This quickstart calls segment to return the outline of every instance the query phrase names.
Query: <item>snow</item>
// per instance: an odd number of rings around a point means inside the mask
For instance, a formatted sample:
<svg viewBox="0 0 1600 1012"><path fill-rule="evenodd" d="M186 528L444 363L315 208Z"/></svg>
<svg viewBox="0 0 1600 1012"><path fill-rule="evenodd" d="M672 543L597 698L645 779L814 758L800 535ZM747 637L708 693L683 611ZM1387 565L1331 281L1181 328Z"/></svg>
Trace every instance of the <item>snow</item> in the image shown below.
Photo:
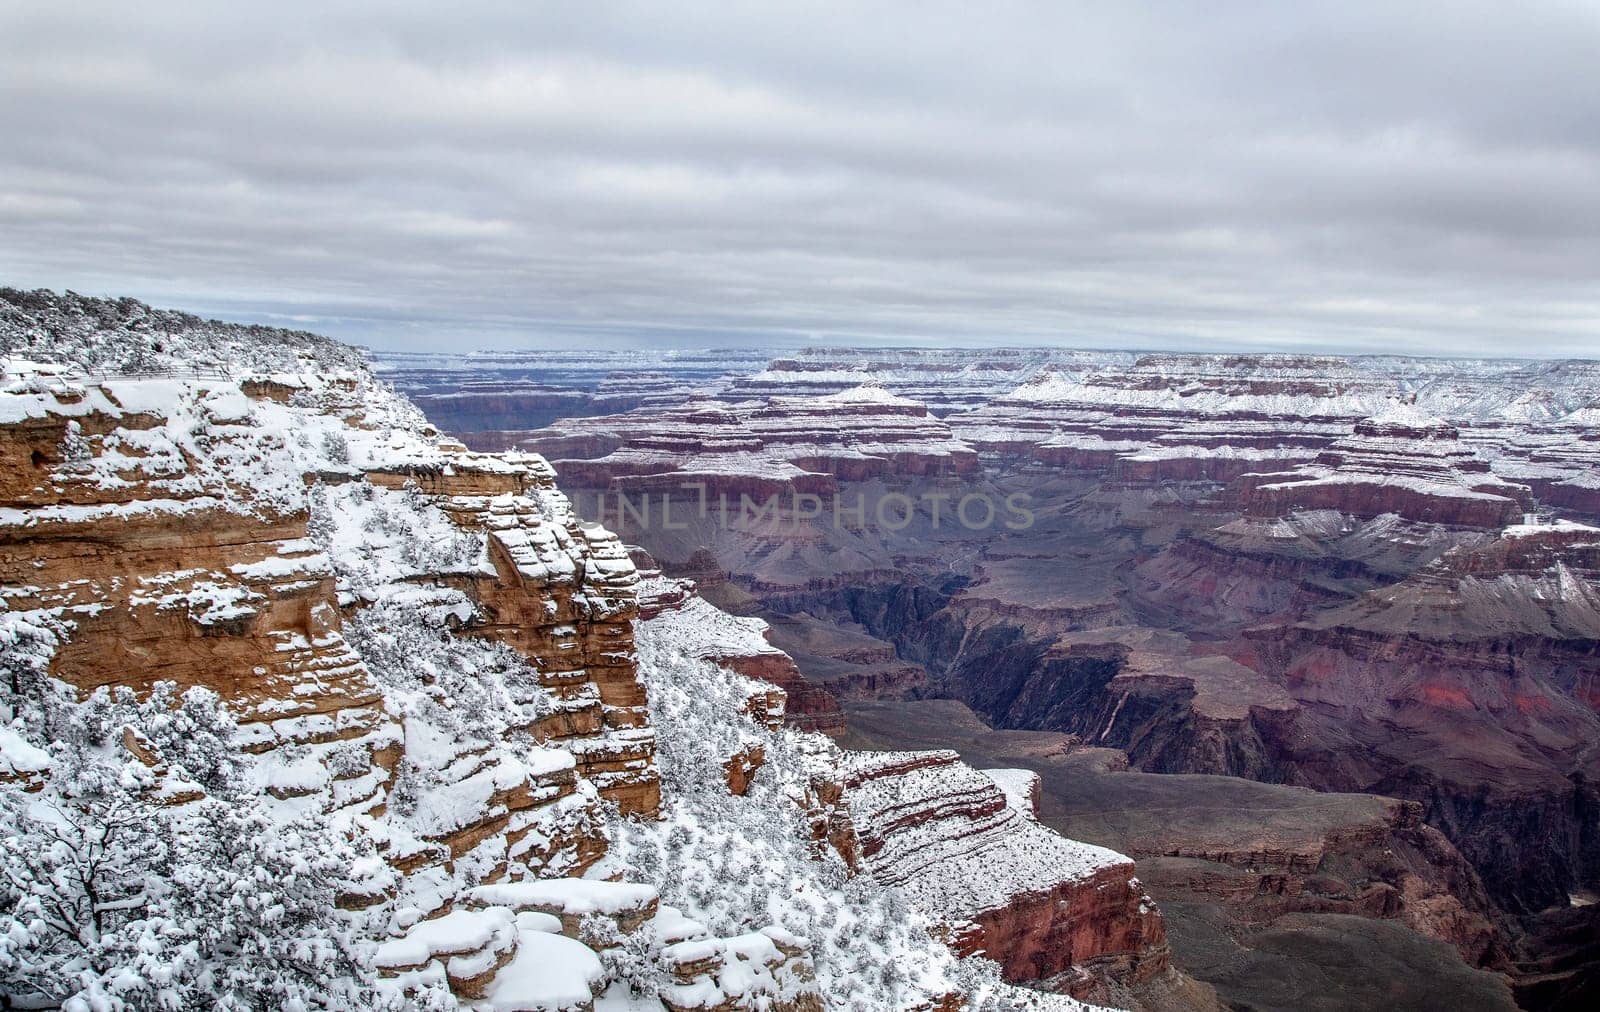
<svg viewBox="0 0 1600 1012"><path fill-rule="evenodd" d="M1578 522L1562 519L1517 524L1506 527L1501 533L1502 537L1514 539L1536 537L1547 535L1593 535L1600 538L1600 528Z"/></svg>
<svg viewBox="0 0 1600 1012"><path fill-rule="evenodd" d="M51 765L48 753L32 744L21 734L9 726L0 725L0 780L9 775L19 777L44 771Z"/></svg>
<svg viewBox="0 0 1600 1012"><path fill-rule="evenodd" d="M307 795L328 786L331 780L329 772L321 762L309 758L280 767L265 769L265 788L281 795Z"/></svg>
<svg viewBox="0 0 1600 1012"><path fill-rule="evenodd" d="M1399 426L1418 429L1441 428L1447 425L1444 419L1421 408L1415 402L1395 398L1371 416L1370 421L1378 425Z"/></svg>
<svg viewBox="0 0 1600 1012"><path fill-rule="evenodd" d="M651 929L662 942L670 944L706 935L708 930L704 924L686 916L675 907L661 904L656 915L650 922Z"/></svg>
<svg viewBox="0 0 1600 1012"><path fill-rule="evenodd" d="M653 622L662 637L671 639L682 649L700 657L743 657L781 654L767 639L768 624L760 618L735 616L720 610L702 598L695 596L687 599L677 608L665 612Z"/></svg>
<svg viewBox="0 0 1600 1012"><path fill-rule="evenodd" d="M485 1003L488 1008L508 1012L564 1012L584 1006L592 999L595 987L604 980L604 971L599 959L591 949L576 940L540 931L524 931L520 933L516 957L498 972L486 992Z"/></svg>
<svg viewBox="0 0 1600 1012"><path fill-rule="evenodd" d="M436 957L476 952L486 948L514 924L514 914L502 908L492 908L484 910L455 910L438 918L422 921L411 928L404 937L385 942L378 947L373 961L377 966L393 968L421 966Z"/></svg>
<svg viewBox="0 0 1600 1012"><path fill-rule="evenodd" d="M873 383L856 386L828 395L817 398L817 403L825 405L836 404L840 405L867 404L916 408L923 407L920 403L907 397L900 396L880 385Z"/></svg>
<svg viewBox="0 0 1600 1012"><path fill-rule="evenodd" d="M563 915L577 917L594 913L613 915L638 912L648 909L656 903L658 894L655 887L641 884L566 878L505 883L478 887L467 892L468 901L476 905L489 906L498 905L520 910L558 911Z"/></svg>
<svg viewBox="0 0 1600 1012"><path fill-rule="evenodd" d="M1402 488L1426 496L1484 501L1510 502L1506 496L1465 487L1454 481L1432 479L1414 475L1349 473L1309 468L1300 473L1307 475L1290 481L1272 482L1256 486L1262 490L1292 490L1328 485L1360 486L1369 488L1386 487Z"/></svg>
<svg viewBox="0 0 1600 1012"><path fill-rule="evenodd" d="M989 777L961 763L954 752L913 753L885 752L848 754L846 799L859 834L878 835L883 844L866 858L878 880L903 888L927 915L949 924L1006 906L1014 896L1051 890L1059 885L1081 881L1112 867L1132 865L1128 858L1111 850L1063 838L1006 803L999 812L987 812L986 800L1002 793Z"/></svg>
<svg viewBox="0 0 1600 1012"><path fill-rule="evenodd" d="M1008 769L999 768L979 770L983 775L995 783L1005 795L1008 806L1020 813L1031 818L1034 814L1034 799L1040 783L1040 775L1035 771L1024 769Z"/></svg>

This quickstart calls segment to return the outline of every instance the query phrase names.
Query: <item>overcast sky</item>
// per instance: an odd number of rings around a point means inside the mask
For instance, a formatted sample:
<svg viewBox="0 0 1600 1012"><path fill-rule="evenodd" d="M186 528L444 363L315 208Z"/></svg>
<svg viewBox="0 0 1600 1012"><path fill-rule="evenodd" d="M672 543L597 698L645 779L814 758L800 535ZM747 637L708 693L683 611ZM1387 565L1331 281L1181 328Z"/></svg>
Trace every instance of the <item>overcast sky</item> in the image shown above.
<svg viewBox="0 0 1600 1012"><path fill-rule="evenodd" d="M288 322L378 346L425 349L550 343L1054 343L1090 347L1322 349L1600 356L1600 2L1401 3L750 3L386 4L0 3L0 283L134 296L229 318Z"/></svg>

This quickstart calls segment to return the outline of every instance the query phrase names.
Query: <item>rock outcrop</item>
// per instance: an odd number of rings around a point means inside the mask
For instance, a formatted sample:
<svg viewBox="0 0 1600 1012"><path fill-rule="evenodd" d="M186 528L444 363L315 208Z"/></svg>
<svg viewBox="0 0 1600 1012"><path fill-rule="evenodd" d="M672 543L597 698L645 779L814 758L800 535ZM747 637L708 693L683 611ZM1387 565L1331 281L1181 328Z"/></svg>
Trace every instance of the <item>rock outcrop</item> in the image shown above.
<svg viewBox="0 0 1600 1012"><path fill-rule="evenodd" d="M1277 474L1259 472L1241 476L1231 494L1242 499L1247 516L1278 517L1297 511L1331 510L1366 520L1390 514L1415 522L1494 530L1521 519L1532 503L1530 491L1490 473L1490 463L1461 441L1456 427L1403 405L1381 415L1358 422L1353 433L1317 455L1316 461L1290 472Z"/></svg>
<svg viewBox="0 0 1600 1012"><path fill-rule="evenodd" d="M1439 832L1421 822L1420 805L1367 795L1337 794L1207 775L1155 775L1132 770L1120 750L1086 746L1074 736L1059 733L992 730L954 701L932 700L851 704L848 745L900 742L920 748L951 746L972 762L1003 767L984 771L1021 806L1036 793L1042 822L1069 835L1132 855L1141 886L1162 905L1175 963L1188 963L1225 994L1312 985L1327 979L1317 949L1258 965L1254 946L1272 947L1274 934L1300 918L1345 918L1343 948L1373 958L1386 949L1405 952L1429 981L1458 992L1470 1007L1511 1007L1509 991L1500 977L1466 967L1506 968L1508 943L1489 899L1471 866ZM1212 962L1223 933L1231 956ZM1378 988L1406 986L1387 979Z"/></svg>
<svg viewBox="0 0 1600 1012"><path fill-rule="evenodd" d="M944 926L957 945L997 957L1007 978L1016 981L1050 980L1086 991L1098 971L1130 987L1152 978L1167 967L1166 936L1158 913L1133 876L1133 862L1117 853L1066 839L1038 824L1029 811L1012 803L993 781L962 763L955 752L855 753L846 756L841 796L854 837L847 845L876 880L903 889L913 904Z"/></svg>

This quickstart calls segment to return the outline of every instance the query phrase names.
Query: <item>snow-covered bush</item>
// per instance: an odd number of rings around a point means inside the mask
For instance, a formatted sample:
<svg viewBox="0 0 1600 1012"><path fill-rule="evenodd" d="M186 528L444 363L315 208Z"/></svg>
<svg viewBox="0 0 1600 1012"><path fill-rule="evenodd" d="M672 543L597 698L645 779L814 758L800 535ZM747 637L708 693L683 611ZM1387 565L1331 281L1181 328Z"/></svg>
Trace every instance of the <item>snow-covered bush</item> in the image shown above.
<svg viewBox="0 0 1600 1012"><path fill-rule="evenodd" d="M392 583L423 575L477 570L485 554L485 536L464 530L413 486L396 491L357 481L340 485L315 487L310 496L311 518L307 533L328 553L343 586L363 600L377 600Z"/></svg>
<svg viewBox="0 0 1600 1012"><path fill-rule="evenodd" d="M526 727L549 711L553 702L526 659L507 645L481 638L458 635L445 625L438 600L400 601L389 598L362 609L345 625L345 636L383 686L394 710L404 715L417 717L461 740L486 744L504 744L510 726Z"/></svg>
<svg viewBox="0 0 1600 1012"><path fill-rule="evenodd" d="M128 686L99 687L76 712L75 723L83 729L85 744L92 746L112 745L125 728L131 728L154 748L156 755L187 780L198 784L214 796L232 794L238 756L230 742L237 725L215 692L196 685L180 694L175 682L157 682L143 700Z"/></svg>
<svg viewBox="0 0 1600 1012"><path fill-rule="evenodd" d="M347 439L340 433L331 431L324 434L322 445L322 451L325 458L332 462L340 464L348 464L350 460L350 453Z"/></svg>
<svg viewBox="0 0 1600 1012"><path fill-rule="evenodd" d="M852 878L832 849L815 847L804 806L812 754L832 747L818 737L790 731L770 732L742 714L751 684L741 676L695 656L673 640L671 632L646 621L638 629L641 674L647 684L652 720L657 730L665 816L658 824L616 819L611 828L616 856L629 868L629 878L657 883L663 900L707 924L717 934L732 935L774 924L809 940L820 988L830 1009L867 1011L910 1006L953 988L958 960L929 937L927 921L910 909L899 894L864 877ZM721 765L733 749L753 739L762 743L766 760L743 798L729 794Z"/></svg>
<svg viewBox="0 0 1600 1012"><path fill-rule="evenodd" d="M608 979L620 983L635 997L653 994L661 982L660 961L663 947L659 938L654 932L638 931L623 934L612 917L598 913L585 916L580 923L578 939L598 953Z"/></svg>
<svg viewBox="0 0 1600 1012"><path fill-rule="evenodd" d="M351 925L336 907L337 892L359 855L355 845L313 816L284 824L252 801L206 801L174 809L149 802L144 792L151 774L142 764L80 759L59 745L50 789L37 796L0 788L0 992L20 1000L49 1002L70 1010L167 1008L268 1009L377 1007L363 948L352 940Z"/></svg>

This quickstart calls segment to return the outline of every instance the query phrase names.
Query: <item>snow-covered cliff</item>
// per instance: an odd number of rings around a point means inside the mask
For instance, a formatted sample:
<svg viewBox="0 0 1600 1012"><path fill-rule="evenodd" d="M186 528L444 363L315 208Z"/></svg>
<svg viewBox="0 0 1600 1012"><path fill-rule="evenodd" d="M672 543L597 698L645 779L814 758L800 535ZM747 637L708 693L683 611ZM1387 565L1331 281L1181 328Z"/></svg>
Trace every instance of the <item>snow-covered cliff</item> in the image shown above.
<svg viewBox="0 0 1600 1012"><path fill-rule="evenodd" d="M615 536L575 515L542 457L477 454L438 434L350 350L318 337L212 323L130 302L0 291L0 798L0 995L17 1002L76 1008L890 1009L980 1007L1081 1008L1074 1000L1004 983L1029 977L994 949L1012 937L997 926L983 939L1002 966L944 944L967 919L1005 921L1005 894L966 910L959 882L905 892L837 828L853 813L855 840L893 837L850 793L856 761L823 737L783 728L783 692L731 670L740 651L772 652L754 628L715 611L682 583L641 576ZM1055 905L1030 920L1030 953L1058 935L1085 945L1041 962L1054 974L1076 958L1164 964L1157 918L1118 856L1078 847L1071 869L1027 868L1023 880ZM1118 878L1140 930L1089 931L1059 885ZM983 825L985 853L1002 857L1046 830L1000 810Z"/></svg>

